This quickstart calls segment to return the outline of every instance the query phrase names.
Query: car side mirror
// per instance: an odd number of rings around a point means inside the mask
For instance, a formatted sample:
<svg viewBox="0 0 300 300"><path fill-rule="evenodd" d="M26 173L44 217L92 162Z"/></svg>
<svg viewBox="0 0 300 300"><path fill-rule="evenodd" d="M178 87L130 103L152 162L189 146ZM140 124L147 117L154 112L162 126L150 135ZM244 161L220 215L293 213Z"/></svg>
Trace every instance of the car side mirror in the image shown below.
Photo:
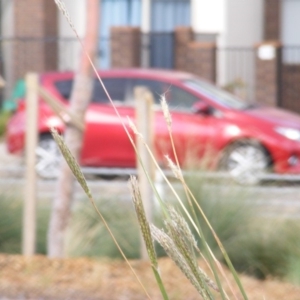
<svg viewBox="0 0 300 300"><path fill-rule="evenodd" d="M203 101L199 101L195 103L192 108L194 113L198 114L202 114L207 115L210 113L210 108L208 104Z"/></svg>

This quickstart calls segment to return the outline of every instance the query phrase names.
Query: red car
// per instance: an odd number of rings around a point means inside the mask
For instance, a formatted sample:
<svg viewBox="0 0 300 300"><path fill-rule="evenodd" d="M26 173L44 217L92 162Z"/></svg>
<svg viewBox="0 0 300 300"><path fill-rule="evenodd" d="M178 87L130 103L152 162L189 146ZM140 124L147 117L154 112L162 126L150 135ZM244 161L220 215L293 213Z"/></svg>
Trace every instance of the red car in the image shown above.
<svg viewBox="0 0 300 300"><path fill-rule="evenodd" d="M248 105L236 97L191 74L173 71L133 69L123 69L121 70L109 70L99 72L107 89L115 103L123 120L127 125L127 116L133 119L135 114L133 91L135 86L145 86L153 93L155 101L155 152L160 163L165 164L164 154L168 154L173 157L166 124L160 106L161 95L165 95L171 111L173 121L172 130L179 159L182 165L191 158L199 160L210 156L209 168L227 170L238 182L250 184L257 183L265 172L300 174L300 116L281 109L256 105ZM86 125L80 162L83 167L134 168L136 161L134 151L118 119L99 82L95 79L93 94L86 116ZM64 126L44 102L40 100L39 111L39 128L40 138L37 152L38 158L37 171L43 177L56 177L58 163L57 148L49 133L49 127L54 126L63 132ZM73 72L60 73L45 73L40 76L40 84L68 106L73 81ZM18 109L9 122L7 132L7 145L11 153L22 152L24 148L25 116L24 105L20 104Z"/></svg>

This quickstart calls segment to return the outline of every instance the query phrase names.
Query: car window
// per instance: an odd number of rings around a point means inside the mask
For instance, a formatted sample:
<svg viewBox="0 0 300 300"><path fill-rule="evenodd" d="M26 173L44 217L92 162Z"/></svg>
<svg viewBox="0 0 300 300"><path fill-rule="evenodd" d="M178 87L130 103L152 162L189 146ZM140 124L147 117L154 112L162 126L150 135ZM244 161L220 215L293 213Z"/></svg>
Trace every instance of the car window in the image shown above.
<svg viewBox="0 0 300 300"><path fill-rule="evenodd" d="M127 91L129 87L128 83L128 79L118 78L104 78L102 80L105 86L113 101L118 102L123 102L126 97ZM109 103L108 98L103 89L98 79L95 79L93 88L93 92L91 102L96 103ZM71 96L71 93L73 85L73 79L63 80L55 82L55 85L60 94L67 100L69 100Z"/></svg>
<svg viewBox="0 0 300 300"><path fill-rule="evenodd" d="M187 80L184 80L183 83L188 87L204 95L205 95L217 103L225 107L241 110L245 109L249 106L236 96L232 94L209 83L202 81L198 79L191 79Z"/></svg>
<svg viewBox="0 0 300 300"><path fill-rule="evenodd" d="M120 78L105 78L101 80L103 81L103 83L107 90L110 96L114 102L124 102L127 96L128 91L129 87L129 81L128 79ZM107 96L102 86L98 80L99 79L95 79L94 87L93 92L92 102L97 103L108 103L109 101Z"/></svg>
<svg viewBox="0 0 300 300"><path fill-rule="evenodd" d="M182 89L175 86L171 86L168 90L165 95L166 99L171 110L177 110L192 111L193 106L196 102L200 102L198 98L192 94Z"/></svg>
<svg viewBox="0 0 300 300"><path fill-rule="evenodd" d="M155 104L159 104L160 103L161 95L163 95L168 86L167 86L162 82L154 80L142 79L133 79L132 84L132 95L134 95L134 88L138 86L142 86L148 88L153 95Z"/></svg>
<svg viewBox="0 0 300 300"><path fill-rule="evenodd" d="M144 86L148 88L152 93L154 98L155 104L160 104L161 96L164 95L168 103L171 110L178 110L191 111L192 105L200 100L192 94L182 89L167 83L159 81L154 80L138 79L134 79L132 86L133 90L137 86Z"/></svg>
<svg viewBox="0 0 300 300"><path fill-rule="evenodd" d="M69 100L70 98L73 84L73 80L71 79L69 80L63 80L57 81L56 80L55 85L58 91L64 99Z"/></svg>

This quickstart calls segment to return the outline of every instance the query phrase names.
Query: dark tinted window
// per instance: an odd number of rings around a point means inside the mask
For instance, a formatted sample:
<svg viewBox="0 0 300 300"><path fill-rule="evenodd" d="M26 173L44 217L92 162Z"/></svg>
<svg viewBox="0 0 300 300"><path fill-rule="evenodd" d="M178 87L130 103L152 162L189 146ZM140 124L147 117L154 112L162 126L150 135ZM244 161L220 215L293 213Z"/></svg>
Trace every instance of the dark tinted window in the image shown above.
<svg viewBox="0 0 300 300"><path fill-rule="evenodd" d="M120 102L124 102L126 98L129 86L128 83L128 79L118 78L104 78L102 80L109 94L113 101ZM96 79L94 85L93 93L92 102L101 103L105 103L109 102L108 98L102 86L98 80L99 79Z"/></svg>
<svg viewBox="0 0 300 300"><path fill-rule="evenodd" d="M165 96L170 108L174 110L181 110L190 111L194 104L200 100L197 97L190 93L182 89L172 85L166 93Z"/></svg>
<svg viewBox="0 0 300 300"><path fill-rule="evenodd" d="M162 82L157 81L153 80L141 79L134 79L132 84L133 94L134 96L134 88L138 86L143 86L149 89L152 93L153 94L155 103L158 104L160 103L161 95L163 95L169 86L170 85L167 85Z"/></svg>
<svg viewBox="0 0 300 300"><path fill-rule="evenodd" d="M73 80L71 79L69 80L64 80L55 82L55 85L57 89L64 99L65 98L67 101L70 98L73 84Z"/></svg>
<svg viewBox="0 0 300 300"><path fill-rule="evenodd" d="M123 102L126 96L128 88L128 79L116 78L104 78L103 82L108 92L113 100ZM95 79L94 83L92 99L91 102L98 103L108 103L109 101L98 79ZM70 98L73 85L73 79L69 80L64 80L55 82L55 85L60 94L67 100L71 99Z"/></svg>
<svg viewBox="0 0 300 300"><path fill-rule="evenodd" d="M133 81L133 88L137 86L144 86L148 88L152 93L156 104L160 104L162 94L163 96L164 94L169 105L170 109L177 110L184 110L188 111L192 109L193 104L200 100L193 95L186 91L182 89L164 82L152 80L137 79Z"/></svg>

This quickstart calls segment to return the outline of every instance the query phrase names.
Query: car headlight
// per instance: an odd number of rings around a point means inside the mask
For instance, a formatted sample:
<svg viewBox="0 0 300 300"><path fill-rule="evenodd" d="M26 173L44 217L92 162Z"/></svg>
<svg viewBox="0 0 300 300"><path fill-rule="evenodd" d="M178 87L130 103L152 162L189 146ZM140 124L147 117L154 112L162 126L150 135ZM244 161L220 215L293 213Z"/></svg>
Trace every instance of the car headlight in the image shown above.
<svg viewBox="0 0 300 300"><path fill-rule="evenodd" d="M292 128L281 127L277 127L276 129L275 127L275 131L280 134L291 140L298 141L300 141L300 130Z"/></svg>

